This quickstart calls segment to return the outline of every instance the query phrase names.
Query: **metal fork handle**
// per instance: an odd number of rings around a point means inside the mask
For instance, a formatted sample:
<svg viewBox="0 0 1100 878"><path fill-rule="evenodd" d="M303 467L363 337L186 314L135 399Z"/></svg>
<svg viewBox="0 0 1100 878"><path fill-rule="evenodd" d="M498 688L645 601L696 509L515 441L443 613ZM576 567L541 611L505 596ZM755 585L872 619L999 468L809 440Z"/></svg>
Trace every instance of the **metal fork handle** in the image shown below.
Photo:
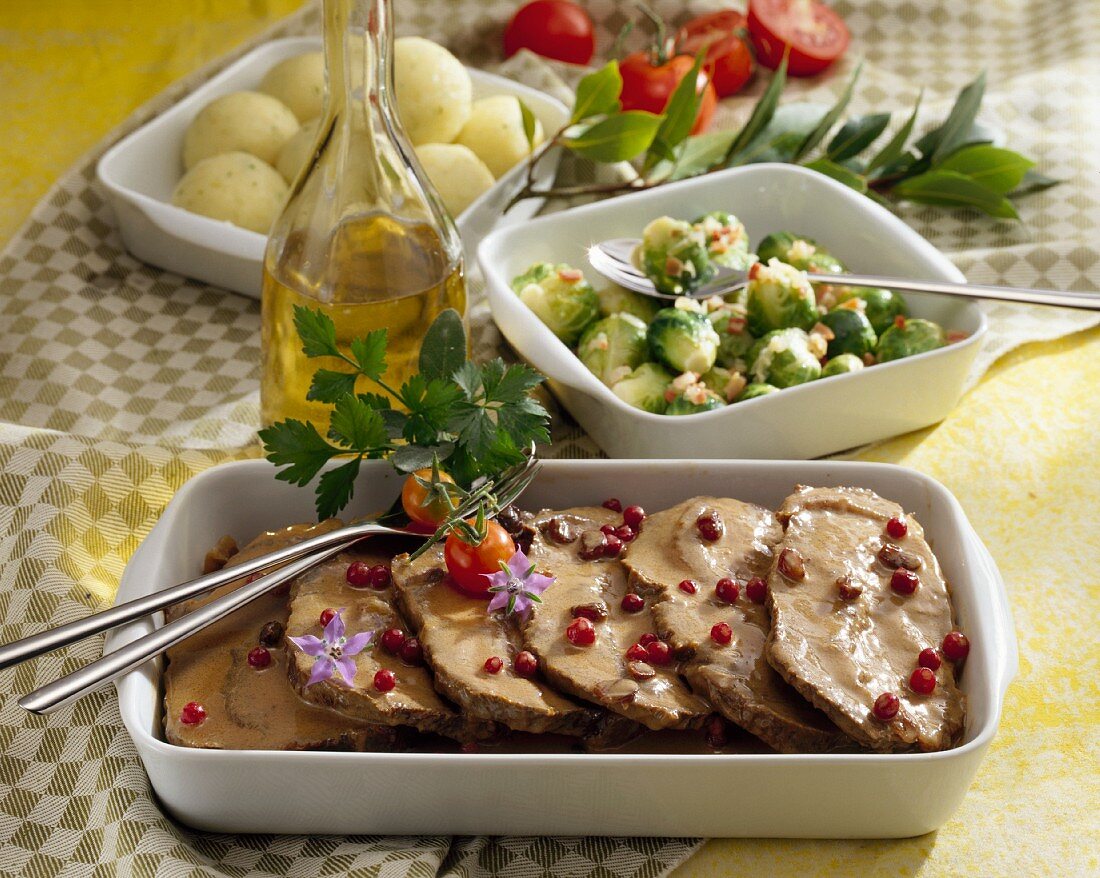
<svg viewBox="0 0 1100 878"><path fill-rule="evenodd" d="M300 575L312 567L348 548L356 542L355 538L292 562L277 571L265 575L120 648L81 668L33 691L19 699L20 706L35 714L47 714L64 707L139 667L149 660L283 583Z"/></svg>
<svg viewBox="0 0 1100 878"><path fill-rule="evenodd" d="M407 534L403 531L372 523L364 523L340 528L183 583L178 584L46 631L0 646L0 670L156 612L170 605L205 593L230 582L338 544L342 547L364 537L379 534Z"/></svg>

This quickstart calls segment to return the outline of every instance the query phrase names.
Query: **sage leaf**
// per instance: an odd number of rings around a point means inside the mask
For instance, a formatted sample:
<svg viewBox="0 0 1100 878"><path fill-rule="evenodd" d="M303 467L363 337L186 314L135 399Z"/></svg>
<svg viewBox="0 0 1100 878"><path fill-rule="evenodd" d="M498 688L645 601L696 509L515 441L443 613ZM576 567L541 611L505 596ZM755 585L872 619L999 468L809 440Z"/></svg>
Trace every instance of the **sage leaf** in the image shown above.
<svg viewBox="0 0 1100 878"><path fill-rule="evenodd" d="M958 149L965 141L974 124L984 93L986 76L984 70L978 77L961 90L946 120L939 126L921 138L917 145L923 157L930 159L934 163Z"/></svg>
<svg viewBox="0 0 1100 878"><path fill-rule="evenodd" d="M685 141L676 165L669 177L670 181L683 179L705 173L723 160L738 132L726 130L691 136Z"/></svg>
<svg viewBox="0 0 1100 878"><path fill-rule="evenodd" d="M794 160L809 133L816 129L830 109L824 104L804 102L794 102L778 107L768 123L749 144L734 156L731 166L763 162L790 162Z"/></svg>
<svg viewBox="0 0 1100 878"><path fill-rule="evenodd" d="M564 140L565 146L583 157L599 162L610 163L630 160L645 152L653 140L664 117L643 111L627 111L610 116L592 125L576 136Z"/></svg>
<svg viewBox="0 0 1100 878"><path fill-rule="evenodd" d="M820 158L805 165L806 168L816 171L837 181L862 194L866 193L868 188L866 179L861 175L845 167L826 158Z"/></svg>
<svg viewBox="0 0 1100 878"><path fill-rule="evenodd" d="M1034 166L1034 162L1016 152L986 144L967 146L953 153L937 165L938 169L952 170L964 174L977 182L998 193L1005 194L1015 190L1022 182L1028 170Z"/></svg>
<svg viewBox="0 0 1100 878"><path fill-rule="evenodd" d="M533 112L522 99L517 99L521 114L523 128L529 151L535 148L535 138L537 127L537 120Z"/></svg>
<svg viewBox="0 0 1100 878"><path fill-rule="evenodd" d="M826 149L826 158L836 162L842 162L855 157L868 147L881 135L888 125L891 118L891 113L877 113L852 118L845 123L829 143Z"/></svg>
<svg viewBox="0 0 1100 878"><path fill-rule="evenodd" d="M1009 194L1013 197L1044 190L1058 184L1063 181L1048 176L1032 169L1029 169L1018 187Z"/></svg>
<svg viewBox="0 0 1100 878"><path fill-rule="evenodd" d="M729 147L723 161L724 166L733 166L736 155L761 133L770 121L775 113L780 98L785 85L788 62L785 56L776 70L767 88L754 107L752 113Z"/></svg>
<svg viewBox="0 0 1100 878"><path fill-rule="evenodd" d="M424 447L412 445L402 445L395 449L389 458L398 471L407 473L422 469L431 468L434 458L443 461L454 451L454 443L442 443L438 445Z"/></svg>
<svg viewBox="0 0 1100 878"><path fill-rule="evenodd" d="M429 327L421 344L418 365L419 372L425 379L449 379L466 360L467 350L466 337L461 317L455 309L448 308L442 311Z"/></svg>
<svg viewBox="0 0 1100 878"><path fill-rule="evenodd" d="M584 77L578 84L570 124L575 124L587 118L618 113L621 108L619 99L622 87L622 80L617 61L612 60L602 68Z"/></svg>
<svg viewBox="0 0 1100 878"><path fill-rule="evenodd" d="M816 127L806 136L792 157L793 161L798 161L812 150L828 133L835 125L851 100L856 85L862 70L862 62L860 62L853 72L842 94L828 111L820 120Z"/></svg>
<svg viewBox="0 0 1100 878"><path fill-rule="evenodd" d="M972 208L1000 218L1018 219L1018 215L1010 201L1003 195L956 171L937 168L899 182L892 190L893 194L911 201L945 207Z"/></svg>
<svg viewBox="0 0 1100 878"><path fill-rule="evenodd" d="M892 165L902 156L907 142L913 131L923 95L923 89L918 95L911 113L907 121L895 134L891 139L870 161L867 166L867 174L879 168L886 168Z"/></svg>

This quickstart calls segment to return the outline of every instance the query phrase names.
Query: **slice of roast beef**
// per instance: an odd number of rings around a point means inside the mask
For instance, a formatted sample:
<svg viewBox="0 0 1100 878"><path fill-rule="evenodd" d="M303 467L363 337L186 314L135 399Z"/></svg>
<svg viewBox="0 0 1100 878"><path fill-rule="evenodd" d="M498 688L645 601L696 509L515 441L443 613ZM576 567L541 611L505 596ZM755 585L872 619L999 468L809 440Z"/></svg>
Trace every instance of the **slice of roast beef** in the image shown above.
<svg viewBox="0 0 1100 878"><path fill-rule="evenodd" d="M686 686L673 663L663 666L650 660L632 659L626 655L630 647L656 628L648 603L632 612L621 605L628 591L627 574L618 558L583 558L587 546L602 541L601 525L621 525L623 516L600 507L585 507L559 511L543 511L534 517L535 535L528 556L540 572L556 578L522 626L524 645L539 658L541 670L557 689L627 717L651 729L683 729L700 725L712 709ZM565 633L577 617L589 618L595 629L595 641L590 645L573 645Z"/></svg>
<svg viewBox="0 0 1100 878"><path fill-rule="evenodd" d="M288 683L283 634L289 617L285 595L268 593L171 648L164 676L165 698L164 736L172 745L212 749L368 750L385 751L405 749L411 741L407 730L364 722L302 701ZM214 553L219 559L210 569L222 566L229 555L229 566L338 526L334 521L311 527L299 526L261 535L238 554L228 551L229 541L221 542ZM199 598L169 608L166 614L170 621L240 586L239 580ZM193 700L205 708L205 719L197 725L181 722L182 707ZM270 650L271 663L260 670L249 665L248 653L261 644Z"/></svg>
<svg viewBox="0 0 1100 878"><path fill-rule="evenodd" d="M289 644L289 679L304 700L364 721L388 725L405 725L465 742L487 738L494 732L492 723L463 715L437 693L429 669L412 655L412 663L386 648L382 638L385 631L396 630L410 637L409 625L395 608L393 584L383 589L351 587L347 580L347 569L352 562L388 566L394 553L376 539L358 544L352 551L339 554L297 578L292 589L287 636L322 635L321 614L328 608L341 610L347 637L362 632L374 633L370 646L353 657L357 669L350 687L336 673L327 680L308 685L314 659ZM377 671L388 668L397 678L393 689L382 692L373 684Z"/></svg>
<svg viewBox="0 0 1100 878"><path fill-rule="evenodd" d="M800 487L783 505L778 514L786 529L769 576L769 603L773 624L767 651L771 664L794 687L833 719L837 725L866 747L885 752L947 749L956 743L963 729L966 700L956 685L953 663L944 660L936 672L936 687L929 695L914 693L908 682L918 663L918 654L927 647L936 648L954 627L949 588L919 523L899 506L865 489ZM893 720L876 719L872 706L882 693L892 693L900 699L900 708ZM890 586L897 569L915 574L920 583L911 594L900 594ZM887 535L885 528L891 517L907 523L907 534L899 539Z"/></svg>
<svg viewBox="0 0 1100 878"><path fill-rule="evenodd" d="M436 546L411 563L405 554L394 559L392 569L398 603L415 630L438 691L460 706L468 716L498 722L515 731L564 734L583 737L596 734L603 719L601 711L585 706L559 693L537 676L525 677L515 673L514 658L525 648L513 620L487 613L487 600L461 594L448 582L441 544ZM484 665L491 656L501 659L503 666L498 673L490 673Z"/></svg>
<svg viewBox="0 0 1100 878"><path fill-rule="evenodd" d="M746 585L751 578L766 576L773 557L773 548L783 535L776 517L766 509L732 499L697 497L646 518L638 537L628 546L624 561L635 587L658 598L652 610L659 630L685 659L682 670L695 691L706 698L724 716L781 752L821 752L854 747L852 743L820 712L784 682L769 665L764 650L770 622L765 607L750 599ZM732 605L716 596L716 584L720 578L732 578L738 585L739 595ZM716 513L720 534L716 540L705 539L696 523L701 515ZM710 635L715 624L728 623L733 639L725 646ZM697 586L695 593L679 588L682 580L692 580Z"/></svg>

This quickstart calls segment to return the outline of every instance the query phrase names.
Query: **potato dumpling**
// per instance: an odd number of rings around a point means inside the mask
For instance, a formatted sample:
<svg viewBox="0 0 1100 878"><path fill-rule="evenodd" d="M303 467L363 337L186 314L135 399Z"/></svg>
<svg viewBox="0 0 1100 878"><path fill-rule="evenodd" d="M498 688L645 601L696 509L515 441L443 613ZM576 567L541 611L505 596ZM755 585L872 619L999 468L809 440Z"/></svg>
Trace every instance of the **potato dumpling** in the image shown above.
<svg viewBox="0 0 1100 878"><path fill-rule="evenodd" d="M420 37L405 37L395 41L395 91L399 115L413 145L429 143L449 143L455 139L470 115L472 96L472 86L468 73L460 62L444 47Z"/></svg>
<svg viewBox="0 0 1100 878"><path fill-rule="evenodd" d="M292 183L309 158L315 141L320 120L315 118L302 125L298 132L291 137L282 148L279 154L276 168L288 184Z"/></svg>
<svg viewBox="0 0 1100 878"><path fill-rule="evenodd" d="M233 151L206 158L194 165L184 176L174 190L171 200L173 204L198 214L231 223L266 235L282 207L288 192L288 185L274 168L251 154L239 151Z"/></svg>
<svg viewBox="0 0 1100 878"><path fill-rule="evenodd" d="M270 69L260 84L258 90L274 97L287 106L302 123L321 115L324 96L324 60L322 52L316 51L288 58L280 62Z"/></svg>
<svg viewBox="0 0 1100 878"><path fill-rule="evenodd" d="M416 154L424 170L441 197L445 206L452 216L456 216L493 185L494 179L486 165L468 148L462 145L429 143L416 147Z"/></svg>
<svg viewBox="0 0 1100 878"><path fill-rule="evenodd" d="M186 169L190 169L203 159L223 153L237 151L250 153L270 165L274 165L283 146L297 131L300 126L293 112L280 101L269 95L256 92L243 91L228 94L214 100L198 113L186 131L183 150L183 161Z"/></svg>
<svg viewBox="0 0 1100 878"><path fill-rule="evenodd" d="M479 99L472 104L470 116L456 138L456 142L468 147L480 158L497 179L530 154L531 148L525 134L520 104L516 96L498 95ZM537 120L533 139L536 146L545 138L541 124Z"/></svg>

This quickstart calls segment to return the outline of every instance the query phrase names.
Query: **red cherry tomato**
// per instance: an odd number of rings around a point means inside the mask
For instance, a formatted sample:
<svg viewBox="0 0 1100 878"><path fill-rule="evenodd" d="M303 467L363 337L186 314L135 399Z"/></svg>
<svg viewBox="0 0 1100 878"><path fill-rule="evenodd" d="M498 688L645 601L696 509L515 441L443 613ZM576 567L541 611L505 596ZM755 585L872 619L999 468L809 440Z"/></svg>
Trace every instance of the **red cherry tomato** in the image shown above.
<svg viewBox="0 0 1100 878"><path fill-rule="evenodd" d="M444 552L447 569L454 583L460 591L475 597L488 597L489 582L484 576L500 571L500 562L506 562L514 555L516 550L512 539L504 528L495 521L488 521L486 538L474 548L452 533L447 537Z"/></svg>
<svg viewBox="0 0 1100 878"><path fill-rule="evenodd" d="M622 60L619 65L623 83L621 94L622 110L642 110L657 114L662 112L679 83L692 69L695 60L692 56L680 55L672 58L662 65L654 65L648 52L634 52ZM697 91L701 90L703 97L691 133L696 134L708 129L717 103L717 95L705 72L701 71L698 78Z"/></svg>
<svg viewBox="0 0 1100 878"><path fill-rule="evenodd" d="M759 62L770 69L776 69L782 60L786 47L791 46L787 72L793 76L813 76L826 69L842 55L848 46L850 35L844 22L839 15L818 0L749 0L747 24Z"/></svg>
<svg viewBox="0 0 1100 878"><path fill-rule="evenodd" d="M595 46L593 22L586 11L575 3L564 0L535 0L519 8L505 28L503 38L504 56L510 57L523 47L543 57L585 66L591 59Z"/></svg>
<svg viewBox="0 0 1100 878"><path fill-rule="evenodd" d="M705 66L718 97L727 97L740 91L751 77L754 65L751 51L742 35L746 25L746 16L735 10L724 10L704 15L690 21L680 30L677 39L677 48L680 52L694 56L701 50L706 49Z"/></svg>
<svg viewBox="0 0 1100 878"><path fill-rule="evenodd" d="M432 476L432 469L425 468L407 476L402 489L402 505L415 530L431 533L447 518L451 511L442 498L434 498L428 502L427 490L416 481L416 476L430 483ZM453 479L441 470L439 476L442 482L454 484Z"/></svg>

